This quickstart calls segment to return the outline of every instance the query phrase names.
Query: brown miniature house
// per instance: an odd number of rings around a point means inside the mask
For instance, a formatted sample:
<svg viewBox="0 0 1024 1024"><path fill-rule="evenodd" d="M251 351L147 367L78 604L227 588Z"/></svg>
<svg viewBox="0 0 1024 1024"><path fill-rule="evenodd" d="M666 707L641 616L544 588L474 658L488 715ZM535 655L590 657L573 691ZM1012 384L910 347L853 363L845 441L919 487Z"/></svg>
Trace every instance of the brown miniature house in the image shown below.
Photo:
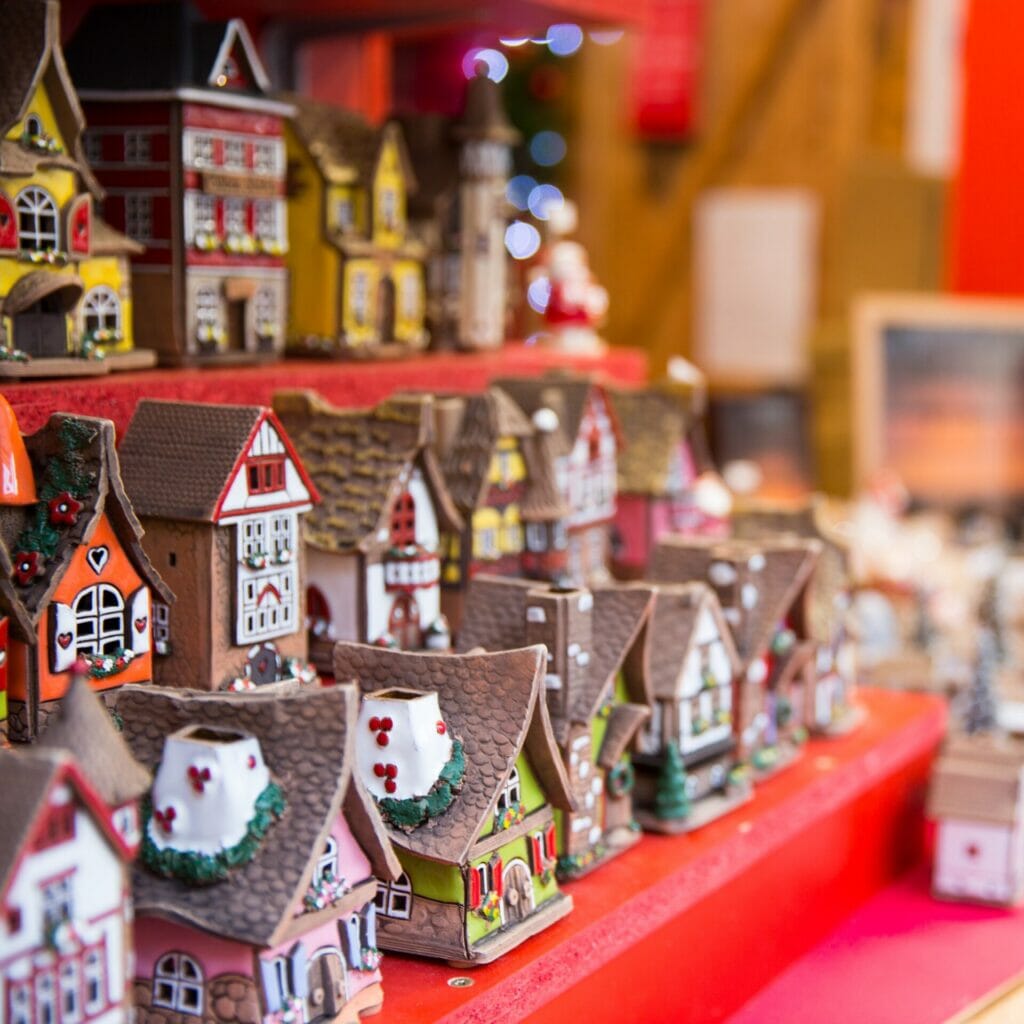
<svg viewBox="0 0 1024 1024"><path fill-rule="evenodd" d="M256 406L231 406L141 400L120 447L125 486L145 527L145 548L170 581L179 599L172 621L164 608L153 611L159 636L154 680L162 685L207 689L258 685L306 675L305 570L302 518L320 497L280 423L270 410Z"/></svg>
<svg viewBox="0 0 1024 1024"><path fill-rule="evenodd" d="M545 643L549 654L544 684L548 710L577 805L575 812L559 814L559 876L576 877L637 842L632 795L634 770L629 753L634 738L651 713L648 671L652 595L650 589L611 587L593 590L555 587L532 581L480 576L471 582L467 596L467 612L459 637L459 649L503 650L531 643Z"/></svg>
<svg viewBox="0 0 1024 1024"><path fill-rule="evenodd" d="M1013 905L1024 899L1024 746L1019 741L987 735L957 736L949 741L934 766L926 813L937 823L931 891L939 898L1000 905Z"/></svg>
<svg viewBox="0 0 1024 1024"><path fill-rule="evenodd" d="M7 654L10 738L20 741L33 741L67 689L77 662L82 659L91 688L102 691L127 683L149 682L153 677L157 632L153 621L157 607L168 608L174 597L142 548L142 529L121 481L113 424L106 420L57 414L39 431L23 440L28 460L21 463L21 472L33 474L31 486L13 480L0 508L0 612L8 617L10 630ZM12 417L6 427L16 430Z"/></svg>
<svg viewBox="0 0 1024 1024"><path fill-rule="evenodd" d="M668 537L658 544L651 562L651 577L670 582L702 581L714 588L742 663L736 710L740 760L751 760L756 770L766 772L783 766L795 757L801 740L806 735L805 716L815 664L816 645L809 633L809 586L822 545L818 541L781 536L760 541Z"/></svg>
<svg viewBox="0 0 1024 1024"><path fill-rule="evenodd" d="M145 686L125 691L116 706L134 755L154 771L154 785L143 809L143 846L133 876L136 913L134 1003L139 1024L194 1020L279 1021L286 1012L296 1021L355 1020L380 1008L383 997L376 934L376 878L389 885L398 877L399 867L372 802L353 773L357 697L352 686L311 688L285 684L268 690L237 694L198 694Z"/></svg>
<svg viewBox="0 0 1024 1024"><path fill-rule="evenodd" d="M310 517L306 537L309 582L308 601L312 657L323 673L330 673L331 644L340 639L394 644L403 649L446 648L451 640L440 606L441 535L461 531L462 521L449 496L430 446L433 418L430 396L397 396L371 409L337 410L311 392L279 392L273 404L324 499Z"/></svg>
<svg viewBox="0 0 1024 1024"><path fill-rule="evenodd" d="M364 700L357 732L357 761L364 783L378 802L404 872L395 884L382 884L378 894L378 938L382 948L434 957L466 966L489 962L564 916L572 907L571 897L560 892L555 874L557 856L553 808L573 810L571 790L551 728L543 693L545 650L539 646L494 654L455 655L407 652L341 642L335 646L335 676L338 681L355 680Z"/></svg>

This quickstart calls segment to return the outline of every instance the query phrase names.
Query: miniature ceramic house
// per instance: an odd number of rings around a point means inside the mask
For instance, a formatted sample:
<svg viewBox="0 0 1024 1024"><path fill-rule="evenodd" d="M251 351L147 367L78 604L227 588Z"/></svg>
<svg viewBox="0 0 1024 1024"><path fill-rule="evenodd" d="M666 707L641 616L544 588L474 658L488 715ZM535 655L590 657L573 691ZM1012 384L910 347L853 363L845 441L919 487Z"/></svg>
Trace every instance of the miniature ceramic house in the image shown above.
<svg viewBox="0 0 1024 1024"><path fill-rule="evenodd" d="M172 1020L255 1021L303 1024L351 1021L380 1009L383 997L376 936L375 877L393 883L400 870L372 802L353 773L356 696L353 687L303 688L288 685L261 692L238 694L181 693L154 687L124 690L116 705L135 756L156 770L153 789L143 809L143 846L135 873L135 1015L139 1024Z"/></svg>
<svg viewBox="0 0 1024 1024"><path fill-rule="evenodd" d="M608 581L609 534L616 507L616 461L619 444L618 426L602 389L588 379L560 374L551 374L537 378L506 378L495 381L541 429L549 433L559 491L568 510L568 549L564 578L574 585L592 585Z"/></svg>
<svg viewBox="0 0 1024 1024"><path fill-rule="evenodd" d="M717 596L740 658L740 677L734 713L740 760L751 762L756 772L765 774L787 765L797 754L806 733L805 716L815 670L816 645L809 633L809 586L821 548L820 542L782 536L758 542L667 537L658 544L651 560L651 574L655 579L673 582L703 581L711 586Z"/></svg>
<svg viewBox="0 0 1024 1024"><path fill-rule="evenodd" d="M573 808L570 785L562 767L543 696L544 650L540 646L495 654L453 655L404 652L340 642L335 649L335 676L340 681L355 679L364 696L356 750L366 785L377 798L404 872L396 883L382 883L378 892L378 938L382 948L434 957L465 965L489 962L568 913L572 899L560 892L554 875L557 854L552 804L566 812Z"/></svg>
<svg viewBox="0 0 1024 1024"><path fill-rule="evenodd" d="M61 52L58 3L38 0L10 0L0 7L0 34L9 53L0 64L0 254L0 377L102 373L114 365L127 368L153 364L153 353L134 351L131 324L131 286L126 257L136 247L95 215L92 205L104 195L87 163L82 141L84 118ZM111 357L109 361L82 357L101 353Z"/></svg>
<svg viewBox="0 0 1024 1024"><path fill-rule="evenodd" d="M927 810L936 823L936 831L932 887L933 894L939 898L1010 906L1024 899L1024 749L1019 742L990 735L959 736L949 741L934 766Z"/></svg>
<svg viewBox="0 0 1024 1024"><path fill-rule="evenodd" d="M460 648L508 649L528 643L545 643L549 654L544 687L549 713L576 802L575 812L556 811L560 877L578 877L638 840L633 811L634 770L628 749L650 713L648 669L652 592L639 588L565 589L528 581L479 576L469 585L466 617L459 635Z"/></svg>
<svg viewBox="0 0 1024 1024"><path fill-rule="evenodd" d="M431 451L432 401L429 396L396 397L370 410L335 410L312 392L278 392L273 403L325 500L311 515L306 536L309 578L308 605L312 657L322 672L330 675L331 644L339 639L384 643L406 649L447 648L451 638L440 605L440 532L459 532L462 525Z"/></svg>
<svg viewBox="0 0 1024 1024"><path fill-rule="evenodd" d="M77 661L84 658L91 688L103 691L127 683L149 682L153 678L154 610L157 605L168 607L174 598L142 549L142 529L122 485L112 422L57 413L40 431L24 439L25 458L15 458L16 484L0 498L0 609L9 621L7 660L10 738L31 742L66 690ZM12 414L6 420L5 450L22 446Z"/></svg>
<svg viewBox="0 0 1024 1024"><path fill-rule="evenodd" d="M423 245L409 237L406 215L407 196L417 185L400 127L392 122L379 129L370 126L358 115L327 105L296 98L296 115L287 128L290 212L294 243L289 256L292 289L289 345L309 354L358 356L409 351L426 346Z"/></svg>
<svg viewBox="0 0 1024 1024"><path fill-rule="evenodd" d="M725 536L729 506L725 486L712 475L701 423L679 395L660 387L631 390L609 389L608 396L621 432L624 447L617 457L618 490L612 548L612 568L618 578L643 578L653 546L665 535Z"/></svg>
<svg viewBox="0 0 1024 1024"><path fill-rule="evenodd" d="M504 113L498 84L489 79L483 67L467 83L464 110L458 119L419 114L400 119L419 180L419 189L408 205L411 227L427 247L428 320L434 347L456 344L466 349L494 349L500 347L506 337L507 259L504 237L508 221L507 185L512 166L511 151L519 137Z"/></svg>
<svg viewBox="0 0 1024 1024"><path fill-rule="evenodd" d="M36 748L62 750L69 753L109 810L112 822L122 842L133 857L137 853L141 838L139 823L139 801L150 787L151 776L133 757L107 708L80 675L72 681L58 711L51 719Z"/></svg>
<svg viewBox="0 0 1024 1024"><path fill-rule="evenodd" d="M671 833L692 830L722 815L749 799L753 790L743 773L735 772L737 748L735 722L737 687L741 666L730 630L713 589L700 581L680 584L658 583L648 633L653 701L651 718L638 734L635 755L637 817L644 829Z"/></svg>
<svg viewBox="0 0 1024 1024"><path fill-rule="evenodd" d="M256 406L203 405L143 399L138 405L120 447L125 486L145 527L145 548L180 597L171 623L167 609L154 608L157 648L155 682L165 685L203 689L241 688L308 676L305 618L305 563L301 519L319 498L314 486L279 421L270 410Z"/></svg>
<svg viewBox="0 0 1024 1024"><path fill-rule="evenodd" d="M275 357L284 347L287 277L283 254L288 250L283 124L294 108L268 97L268 79L242 21L206 22L188 2L169 0L160 4L91 5L68 46L68 63L89 117L86 147L98 177L109 193L104 209L114 226L147 248L134 256L136 309L146 311L138 332L166 363L207 363L253 361Z"/></svg>
<svg viewBox="0 0 1024 1024"><path fill-rule="evenodd" d="M539 570L538 579L557 578L564 569L567 556L566 509L558 492L548 440L499 387L459 400L462 408L454 439L443 456L442 468L448 488L465 524L461 532L444 537L445 558L442 570L442 598L444 611L454 631L458 631L467 584L480 571L505 576L535 575L529 570ZM562 544L556 548L555 537L560 535Z"/></svg>
<svg viewBox="0 0 1024 1024"><path fill-rule="evenodd" d="M132 920L128 868L131 855L115 828L105 803L67 752L35 748L0 752L0 815L3 821L3 842L0 847L0 1004L4 1019L12 1024L67 1021L95 1022L127 1020L130 1013L126 976Z"/></svg>
<svg viewBox="0 0 1024 1024"><path fill-rule="evenodd" d="M863 709L855 703L856 673L856 645L851 626L852 589L849 542L835 526L835 508L820 495L807 504L793 508L782 508L745 504L735 511L732 520L734 536L756 539L788 534L818 540L822 546L810 587L807 630L818 644L807 707L806 724L812 731L835 735L848 732L864 719Z"/></svg>

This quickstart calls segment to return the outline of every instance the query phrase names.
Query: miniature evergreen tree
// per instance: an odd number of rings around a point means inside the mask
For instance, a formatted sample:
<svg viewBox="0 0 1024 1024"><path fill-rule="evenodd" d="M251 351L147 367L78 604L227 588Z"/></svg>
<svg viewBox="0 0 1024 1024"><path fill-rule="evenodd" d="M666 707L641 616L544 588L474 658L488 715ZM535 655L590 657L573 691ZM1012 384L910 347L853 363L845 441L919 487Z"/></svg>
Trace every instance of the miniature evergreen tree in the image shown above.
<svg viewBox="0 0 1024 1024"><path fill-rule="evenodd" d="M964 716L964 726L966 731L971 734L993 730L996 725L996 706L994 694L995 673L998 661L997 641L993 629L983 626L978 632L977 650L971 682L967 694L967 700Z"/></svg>
<svg viewBox="0 0 1024 1024"><path fill-rule="evenodd" d="M669 743L664 749L664 755L658 780L655 798L655 811L658 817L664 820L677 820L686 818L690 812L690 801L686 787L686 773L677 744Z"/></svg>

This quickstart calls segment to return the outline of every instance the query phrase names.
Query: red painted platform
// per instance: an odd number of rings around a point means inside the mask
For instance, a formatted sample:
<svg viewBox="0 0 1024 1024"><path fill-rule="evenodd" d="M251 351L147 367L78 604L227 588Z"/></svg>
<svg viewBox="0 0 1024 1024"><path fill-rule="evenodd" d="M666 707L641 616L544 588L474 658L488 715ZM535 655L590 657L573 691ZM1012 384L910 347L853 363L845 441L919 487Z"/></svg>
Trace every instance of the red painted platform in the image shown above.
<svg viewBox="0 0 1024 1024"><path fill-rule="evenodd" d="M647 356L641 349L613 348L600 357L571 356L541 348L511 343L498 352L463 354L447 353L429 354L405 360L346 363L289 359L265 366L198 369L168 369L110 374L99 378L8 382L0 390L13 406L23 433L36 431L55 410L112 418L120 436L130 419L138 400L143 397L209 402L270 404L274 391L281 388L312 388L334 404L345 407L374 404L399 389L472 392L482 390L495 376L534 375L562 367L591 372L608 381L626 384L643 384L647 375Z"/></svg>
<svg viewBox="0 0 1024 1024"><path fill-rule="evenodd" d="M871 899L817 946L793 964L727 1020L732 1024L941 1024L1024 971L1024 908L1005 910L942 902L932 899L929 892L930 868L922 864Z"/></svg>
<svg viewBox="0 0 1024 1024"><path fill-rule="evenodd" d="M708 1024L725 1018L922 856L923 799L932 757L945 729L945 704L933 696L866 690L869 719L860 731L841 739L812 741L800 763L761 786L752 802L695 834L673 837L646 836L636 847L590 876L568 886L577 906L572 915L493 965L470 971L390 955L385 962L386 1024L498 1024L525 1019L541 1022L630 1021ZM451 979L470 978L470 988L450 987Z"/></svg>

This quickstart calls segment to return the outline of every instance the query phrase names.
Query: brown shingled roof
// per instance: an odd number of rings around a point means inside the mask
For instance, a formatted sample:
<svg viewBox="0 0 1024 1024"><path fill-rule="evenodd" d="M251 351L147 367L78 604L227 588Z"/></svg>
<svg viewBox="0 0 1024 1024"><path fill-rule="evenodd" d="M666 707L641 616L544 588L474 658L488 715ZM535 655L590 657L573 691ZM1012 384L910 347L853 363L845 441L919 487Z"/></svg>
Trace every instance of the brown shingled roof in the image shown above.
<svg viewBox="0 0 1024 1024"><path fill-rule="evenodd" d="M336 409L311 391L282 391L275 394L273 402L323 500L307 519L306 544L327 552L365 551L389 543L377 535L387 526L387 518L414 464L420 465L435 502L441 528L456 531L463 525L429 446L432 415L432 397L425 395L403 395L384 402L372 409Z"/></svg>
<svg viewBox="0 0 1024 1024"><path fill-rule="evenodd" d="M934 764L926 811L931 818L950 818L1010 825L1024 818L1024 745L1015 740L989 735L953 737L947 744Z"/></svg>
<svg viewBox="0 0 1024 1024"><path fill-rule="evenodd" d="M349 786L354 756L354 727L358 701L352 687L344 685L326 688L289 687L269 693L211 694L132 685L118 690L114 705L124 721L124 734L135 756L152 770L160 762L166 736L190 724L207 724L257 737L270 774L282 789L287 805L283 815L268 831L252 861L233 870L227 879L211 885L192 886L177 879L155 876L140 864L134 871L135 907L139 913L152 913L230 939L265 947L279 943L300 906L325 838L336 819ZM379 853L370 857L381 864Z"/></svg>
<svg viewBox="0 0 1024 1024"><path fill-rule="evenodd" d="M101 699L82 677L75 676L61 702L59 709L37 743L37 748L66 750L72 754L85 775L108 806L114 808L143 795L152 783L150 773L135 759Z"/></svg>
<svg viewBox="0 0 1024 1024"><path fill-rule="evenodd" d="M335 646L334 669L338 680L355 679L363 695L384 688L397 687L425 692L436 691L443 716L453 734L461 739L465 752L466 766L462 788L448 810L409 833L389 828L393 845L428 859L451 864L465 863L475 842L490 821L503 786L524 746L550 803L567 811L573 807L570 787L553 736L543 693L545 650L541 645L493 654L447 655L396 651L342 641Z"/></svg>
<svg viewBox="0 0 1024 1024"><path fill-rule="evenodd" d="M79 496L83 507L75 523L62 530L55 554L44 561L43 572L27 586L18 585L7 570L0 575L0 609L11 615L24 640L32 643L36 626L78 549L90 541L104 514L108 516L129 560L144 582L164 603L172 603L174 598L144 552L141 544L142 528L122 485L112 423L104 419L56 414L38 431L24 439L38 487L47 465L63 447L62 439L72 434L85 440L75 455L88 482L87 490ZM19 538L35 524L37 505L9 506L0 524L0 545L5 549L0 564L10 565L19 547Z"/></svg>

